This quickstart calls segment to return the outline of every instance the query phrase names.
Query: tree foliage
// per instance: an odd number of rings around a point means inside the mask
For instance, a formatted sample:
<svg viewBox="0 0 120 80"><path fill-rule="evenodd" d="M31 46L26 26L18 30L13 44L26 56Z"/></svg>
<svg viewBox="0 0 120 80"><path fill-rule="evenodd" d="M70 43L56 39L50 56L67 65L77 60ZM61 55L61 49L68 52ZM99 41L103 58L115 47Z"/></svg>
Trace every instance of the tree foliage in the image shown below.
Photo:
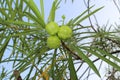
<svg viewBox="0 0 120 80"><path fill-rule="evenodd" d="M12 68L13 69L7 72L3 69L0 78L7 77L5 76L10 76L10 79L14 79L16 75L12 75L14 70L19 70L20 73L25 73L23 72L27 71L25 77L20 76L26 80L38 80L42 79L45 80L49 80L50 78L53 80L62 80L67 79L75 80L82 79L83 75L88 73L87 78L92 73L88 72L91 70L97 75L101 78L101 74L99 72L99 67L102 65L95 65L95 61L96 62L100 60L115 68L115 69L119 71L120 70L120 66L118 65L120 62L120 58L119 60L117 52L118 53L120 52L119 48L120 46L118 34L119 34L118 28L117 30L110 31L112 30L105 28L108 26L100 27L97 24L97 28L94 27L91 22L90 16L93 16L95 13L100 11L100 10L105 7L101 7L94 10L94 6L92 6L88 5L86 10L76 17L71 19L66 23L64 23L65 16L61 20L64 22L58 26L66 25L68 26L72 29L73 33L71 39L61 40L61 44L59 48L55 49L52 49L47 46L47 37L50 35L46 32L45 27L49 22L54 21L55 23L56 12L57 8L59 10L60 5L59 4L63 1L61 0L54 0L48 17L46 22L45 15L46 15L44 11L44 0L41 0L37 1L41 3L39 7L35 2L35 0L1 0L0 3L0 57L0 64L7 63L11 63ZM79 75L78 71L80 71L82 67L85 63L89 66ZM90 25L86 26L82 25L81 23L87 19L90 21ZM10 51L6 53L6 52L9 48L11 50ZM7 53L7 57L5 59L4 57ZM79 64L78 68L74 67Z"/></svg>

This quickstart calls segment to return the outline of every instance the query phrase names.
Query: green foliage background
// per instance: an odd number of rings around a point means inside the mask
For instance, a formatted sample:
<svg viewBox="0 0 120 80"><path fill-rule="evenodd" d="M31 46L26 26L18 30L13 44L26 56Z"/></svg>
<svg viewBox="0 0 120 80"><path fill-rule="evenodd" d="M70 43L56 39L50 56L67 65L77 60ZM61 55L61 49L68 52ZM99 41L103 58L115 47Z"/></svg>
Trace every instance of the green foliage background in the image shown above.
<svg viewBox="0 0 120 80"><path fill-rule="evenodd" d="M13 70L7 72L6 73L5 68L1 69L3 70L1 74L1 80L6 76L10 76L10 79L14 79L13 71L17 69L20 73L24 73L27 69L27 73L25 79L26 80L31 80L29 79L36 80L42 78L42 79L47 80L50 78L53 80L62 80L66 79L77 80L81 78L86 72L82 72L84 73L80 75L77 75L77 71L81 70L81 66L85 63L89 66L88 68L93 70L97 76L98 75L100 78L100 75L98 67L94 63L98 61L99 60L101 60L105 62L109 65L113 67L117 70L120 70L120 66L118 65L120 61L120 59L115 54L119 52L120 43L119 42L119 38L117 35L119 32L117 28L113 31L109 30L111 29L102 28L98 26L98 28L94 28L93 24L86 26L80 24L85 20L88 19L90 20L90 16L94 15L96 12L100 11L103 7L98 8L93 10L94 6L89 6L86 10L76 17L71 19L66 23L64 23L65 17L66 16L62 16L62 22L59 26L63 25L67 25L72 28L73 32L73 34L71 38L66 40L61 40L61 46L57 49L51 49L47 47L46 42L48 36L49 36L47 32L45 30L45 26L48 22L55 21L56 14L56 10L59 10L59 4L63 1L61 0L54 0L48 17L46 22L45 17L46 13L44 11L44 0L39 0L41 6L37 6L34 1L35 0L1 0L0 3L1 4L0 9L0 64L8 62L13 62L12 66ZM74 62L78 61L80 65L78 69L75 68L76 63ZM12 48L11 49L10 53L6 53L5 52L8 48ZM9 56L8 57L4 59L3 57L5 54L9 54ZM71 1L74 2L73 0ZM103 26L106 27L108 26ZM88 76L90 75L89 73Z"/></svg>

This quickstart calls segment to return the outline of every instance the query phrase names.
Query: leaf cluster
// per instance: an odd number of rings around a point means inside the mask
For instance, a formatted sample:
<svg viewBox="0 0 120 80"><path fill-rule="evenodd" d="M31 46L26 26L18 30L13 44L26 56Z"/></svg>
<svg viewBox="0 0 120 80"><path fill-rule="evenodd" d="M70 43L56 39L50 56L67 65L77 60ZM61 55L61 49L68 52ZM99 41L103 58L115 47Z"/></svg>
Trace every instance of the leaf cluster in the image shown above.
<svg viewBox="0 0 120 80"><path fill-rule="evenodd" d="M99 60L101 60L112 66L118 70L120 70L120 66L116 64L120 63L120 59L116 56L114 54L119 52L120 51L116 52L119 47L120 47L120 43L118 42L119 38L116 38L116 34L117 32L110 31L110 30L106 31L106 29L98 27L98 29L94 30L92 25L85 26L81 25L82 21L89 18L91 16L103 8L103 7L93 10L89 13L87 12L92 9L93 9L94 6L92 6L76 17L68 21L65 25L67 25L71 27L73 31L73 34L71 38L67 40L61 40L61 44L60 48L56 49L51 49L46 46L46 40L48 36L47 32L45 30L45 26L48 22L53 21L55 21L56 14L56 10L59 8L59 4L60 4L62 0L54 0L47 21L45 21L44 2L44 0L39 0L40 4L38 7L34 0L1 0L0 3L0 34L0 64L2 63L9 62L7 63L12 62L12 71L10 71L10 74L14 70L19 70L21 74L27 71L27 73L24 79L28 80L32 79L33 80L41 79L48 80L51 78L54 80L62 80L66 79L77 80L81 78L82 74L79 78L77 74L81 69L81 65L82 67L83 63L87 63L89 69L92 69L100 78L100 74L98 68L94 63ZM80 65L78 69L76 69L76 61L78 61ZM13 79L15 75L11 75L9 79ZM8 54L7 58L3 58L5 54ZM115 60L116 62L115 64L114 62ZM10 49L10 51L7 50ZM85 72L84 71L83 76Z"/></svg>

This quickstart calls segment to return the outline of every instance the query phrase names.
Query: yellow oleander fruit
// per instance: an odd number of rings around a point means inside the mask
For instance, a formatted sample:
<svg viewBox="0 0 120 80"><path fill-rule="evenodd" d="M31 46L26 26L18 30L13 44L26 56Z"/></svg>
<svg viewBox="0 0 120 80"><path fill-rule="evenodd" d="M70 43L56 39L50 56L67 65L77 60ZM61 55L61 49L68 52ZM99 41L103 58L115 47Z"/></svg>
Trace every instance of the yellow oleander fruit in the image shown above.
<svg viewBox="0 0 120 80"><path fill-rule="evenodd" d="M54 22L51 22L47 24L45 28L47 32L51 35L55 35L57 32L58 34L59 28L58 24Z"/></svg>
<svg viewBox="0 0 120 80"><path fill-rule="evenodd" d="M56 48L60 47L61 42L59 38L56 36L50 36L49 38L48 36L47 42L47 46L50 48L56 49Z"/></svg>
<svg viewBox="0 0 120 80"><path fill-rule="evenodd" d="M72 35L72 29L68 26L61 26L58 32L58 36L62 39L67 39L71 37Z"/></svg>

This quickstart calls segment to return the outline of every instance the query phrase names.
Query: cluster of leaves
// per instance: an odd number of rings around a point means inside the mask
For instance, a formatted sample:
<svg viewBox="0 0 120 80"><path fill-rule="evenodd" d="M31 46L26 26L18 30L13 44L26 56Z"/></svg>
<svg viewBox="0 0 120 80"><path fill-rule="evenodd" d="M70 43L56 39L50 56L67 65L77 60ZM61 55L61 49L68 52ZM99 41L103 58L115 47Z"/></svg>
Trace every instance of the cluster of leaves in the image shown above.
<svg viewBox="0 0 120 80"><path fill-rule="evenodd" d="M60 48L56 49L50 49L46 46L46 42L48 35L46 31L45 30L45 26L48 22L53 21L55 21L55 13L58 8L60 3L63 0L54 0L47 21L45 21L44 4L44 0L39 0L40 2L40 11L34 0L1 0L0 3L0 16L1 14L0 21L0 63L9 62L13 62L11 66L12 66L13 70L18 69L21 73L27 70L27 73L25 77L26 80L32 79L33 80L44 78L42 79L47 80L51 78L54 80L63 80L65 79L78 80L77 71L81 69L75 69L75 61L79 61L80 64L86 63L88 64L90 69L92 69L100 78L100 74L97 68L94 63L100 59L118 70L120 70L120 66L116 64L116 63L120 63L120 59L113 55L113 53L118 53L116 52L111 52L117 49L114 48L120 49L119 48L120 43L116 43L119 39L115 37L115 32L104 31L106 30L99 28L97 29L99 30L94 30L92 25L90 26L83 26L82 27L81 22L88 18L98 11L104 7L102 7L94 10L87 14L89 10L93 8L95 6L92 6L79 15L75 18L70 20L66 25L70 26L73 30L73 36L69 39L65 41L63 40L62 39ZM2 57L6 54L10 55L6 58ZM93 55L96 59L94 60L90 59ZM6 52L10 47L11 51L7 53ZM10 79L12 79L14 75L11 75ZM114 59L117 62L115 63L114 64ZM118 45L113 47L112 45Z"/></svg>

